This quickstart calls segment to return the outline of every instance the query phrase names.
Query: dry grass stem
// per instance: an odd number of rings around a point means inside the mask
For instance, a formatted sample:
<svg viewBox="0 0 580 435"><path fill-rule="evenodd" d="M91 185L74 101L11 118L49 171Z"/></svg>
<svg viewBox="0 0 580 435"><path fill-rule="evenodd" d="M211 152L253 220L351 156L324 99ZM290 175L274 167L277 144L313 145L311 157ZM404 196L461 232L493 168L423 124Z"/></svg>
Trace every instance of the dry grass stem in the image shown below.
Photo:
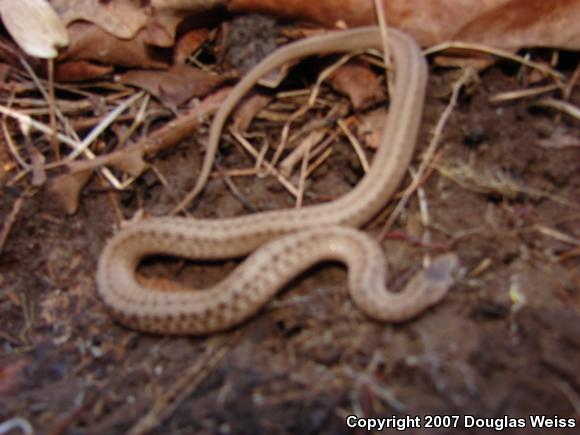
<svg viewBox="0 0 580 435"><path fill-rule="evenodd" d="M19 151L10 134L7 123L5 117L3 117L2 122L2 127L3 133L8 149L10 153L19 165L27 172L31 170L31 166L24 160Z"/></svg>
<svg viewBox="0 0 580 435"><path fill-rule="evenodd" d="M251 167L253 168L246 168L230 169L225 171L225 174L229 177L240 177L255 176L257 175L257 171L255 167ZM215 171L210 175L213 177L218 177L222 175L222 171Z"/></svg>
<svg viewBox="0 0 580 435"><path fill-rule="evenodd" d="M571 95L573 90L577 84L580 79L580 64L578 64L575 70L570 79L566 84L564 87L564 95L563 93L564 100L568 100L569 99Z"/></svg>
<svg viewBox="0 0 580 435"><path fill-rule="evenodd" d="M51 102L51 98L49 92L47 92L45 87L54 88L54 84L49 81L48 83L43 82L37 75L34 70L24 58L20 58L20 62L23 66L36 87L36 89L42 96L46 104L49 116L56 115L63 125L67 135L77 141L80 140L75 131L70 126L67 119L59 109ZM47 136L51 137L56 134L56 126L53 130L51 124L51 134L47 134Z"/></svg>
<svg viewBox="0 0 580 435"><path fill-rule="evenodd" d="M56 134L57 130L56 111L55 97L54 78L54 59L47 59L48 69L48 80L49 82L48 89L49 123L52 130L50 137L56 161L60 161L61 157L60 153L60 149L58 141Z"/></svg>
<svg viewBox="0 0 580 435"><path fill-rule="evenodd" d="M174 191L165 177L159 169L153 164L152 165L151 163L150 168L162 185L166 193L172 201L176 204L179 202L179 198L175 195Z"/></svg>
<svg viewBox="0 0 580 435"><path fill-rule="evenodd" d="M444 129L451 114L456 106L460 91L468 82L474 73L472 69L468 68L463 71L461 76L453 86L452 94L449 102L439 119L434 130L433 136L427 149L423 155L421 163L417 173L416 181L412 182L405 190L403 196L389 217L380 233L381 240L390 230L409 200L413 191L417 188L417 183L423 179L423 175L431 164L434 155L440 142L441 136Z"/></svg>
<svg viewBox="0 0 580 435"><path fill-rule="evenodd" d="M538 224L533 226L533 228L542 234L553 238L559 241L579 247L580 247L580 239L575 238L555 229L547 227L543 225Z"/></svg>
<svg viewBox="0 0 580 435"><path fill-rule="evenodd" d="M369 170L370 166L367 158L365 154L362 146L358 140L353 134L348 127L347 123L343 120L338 120L338 124L341 129L347 137L352 146L355 151L363 169L366 174Z"/></svg>
<svg viewBox="0 0 580 435"><path fill-rule="evenodd" d="M20 97L14 97L13 102L14 107L21 113L29 115L49 115L49 109L45 101L39 99ZM86 91L80 94L84 99L76 101L58 100L55 102L58 110L61 114L70 113L74 113L93 112L95 108L95 103L88 98ZM99 100L106 104L111 104L122 99L129 97L135 93L134 92L124 92L103 96L99 96ZM171 113L166 109L156 109L166 114ZM74 92L74 88L66 89L65 90L74 94L79 94ZM57 89L63 87L55 86Z"/></svg>
<svg viewBox="0 0 580 435"><path fill-rule="evenodd" d="M298 192L296 188L272 165L267 161L263 161L263 167L276 177L281 184L287 189L289 193L296 197L298 196ZM251 144L244 138L240 132L230 128L230 132L232 135L245 150L255 159L259 159L259 154Z"/></svg>
<svg viewBox="0 0 580 435"><path fill-rule="evenodd" d="M299 97L309 97L311 93L311 89L299 89L295 90L291 90L278 92L274 95L276 100L292 99Z"/></svg>
<svg viewBox="0 0 580 435"><path fill-rule="evenodd" d="M321 89L322 83L328 79L332 74L351 59L354 57L359 55L365 51L359 51L357 52L349 53L344 55L337 61L322 71L317 78L316 82L311 92L308 102L308 106L309 108L313 106L318 98Z"/></svg>
<svg viewBox="0 0 580 435"><path fill-rule="evenodd" d="M428 246L432 244L432 240L430 228L431 226L431 220L428 203L426 196L425 191L421 186L418 179L418 175L415 171L411 170L411 174L413 179L413 182L417 184L417 195L422 226L423 226L424 230L421 238L421 242L423 246ZM430 260L427 254L423 259L423 265L428 268Z"/></svg>
<svg viewBox="0 0 580 435"><path fill-rule="evenodd" d="M235 183L232 179L228 174L226 170L218 164L216 164L219 173L226 186L244 207L248 211L251 213L255 213L258 210L253 205L249 199L240 191Z"/></svg>
<svg viewBox="0 0 580 435"><path fill-rule="evenodd" d="M130 125L127 129L119 139L117 146L117 148L122 148L129 140L137 130L144 122L146 118L151 98L150 94L145 94L141 104L137 113L135 116L131 116L132 121ZM121 115L119 114L116 119L119 120Z"/></svg>
<svg viewBox="0 0 580 435"><path fill-rule="evenodd" d="M311 132L322 129L326 129L330 126L335 124L337 120L345 116L349 111L348 106L337 101L329 101L325 105L324 109L330 107L330 110L320 117L313 117L308 120L293 132L289 134L287 145L288 147L293 148L303 141L305 136L309 135ZM320 99L318 100L322 102L326 100Z"/></svg>
<svg viewBox="0 0 580 435"><path fill-rule="evenodd" d="M511 101L519 99L523 99L532 97L553 91L561 88L561 86L557 84L551 84L549 85L527 89L512 91L504 92L494 95L489 98L489 102L495 103L500 102Z"/></svg>
<svg viewBox="0 0 580 435"><path fill-rule="evenodd" d="M288 119L288 114L266 109L264 109L257 114L255 118L261 120L276 123L285 123Z"/></svg>
<svg viewBox="0 0 580 435"><path fill-rule="evenodd" d="M288 155L284 159L279 165L280 172L286 177L290 177L296 164L303 159L307 151L311 155L311 150L322 141L327 132L326 129L320 129L312 132Z"/></svg>
<svg viewBox="0 0 580 435"><path fill-rule="evenodd" d="M298 190L298 195L296 199L295 208L301 208L302 206L303 199L306 181L308 174L307 170L308 168L308 164L310 157L310 151L313 143L306 142L306 146L304 148L302 159L301 170L299 179Z"/></svg>
<svg viewBox="0 0 580 435"><path fill-rule="evenodd" d="M0 234L0 255L2 254L5 244L12 227L16 220L21 208L25 198L21 196L16 199L9 214L5 219Z"/></svg>
<svg viewBox="0 0 580 435"><path fill-rule="evenodd" d="M471 278L477 278L484 274L492 265L493 264L492 260L488 257L485 257L478 265L469 272L468 276Z"/></svg>
<svg viewBox="0 0 580 435"><path fill-rule="evenodd" d="M66 157L65 162L72 161L82 153L90 160L95 159L96 155L88 148L95 139L114 122L116 118L136 101L143 96L144 92L140 92L135 94L114 110L97 125L80 143L77 135L73 132L76 139L72 138L61 133L55 133L58 140L67 145L73 149L72 153ZM47 126L20 112L0 105L0 113L15 119L23 125L29 126L45 134L49 137L53 136L54 131L51 127ZM123 189L123 184L106 168L102 168L102 173L112 186L118 189ZM62 113L56 110L56 114L66 125L68 124ZM48 99L47 95L39 81L36 79L41 93ZM58 161L56 165L45 165L46 169L53 168L62 164ZM31 168L24 167L27 173ZM35 76L31 73L33 80Z"/></svg>
<svg viewBox="0 0 580 435"><path fill-rule="evenodd" d="M165 419L169 418L183 401L193 394L202 381L205 380L221 361L229 352L233 345L234 341L238 339L239 334L234 334L233 338L231 338L224 343L210 345L202 357L179 377L169 390L159 396L151 408L127 433L129 435L139 435L150 432L162 423Z"/></svg>
<svg viewBox="0 0 580 435"><path fill-rule="evenodd" d="M449 41L431 47L423 51L426 56L451 49L459 49L488 54L501 58L507 59L521 64L533 69L537 70L559 81L565 80L565 75L543 64L531 61L522 56L516 55L507 51L480 44L457 41Z"/></svg>
<svg viewBox="0 0 580 435"><path fill-rule="evenodd" d="M263 178L267 176L268 172L260 168L263 168L263 162L267 153L268 149L270 148L268 143L266 142L265 141L261 148L255 163L255 168L256 174L258 178Z"/></svg>
<svg viewBox="0 0 580 435"><path fill-rule="evenodd" d="M551 98L546 98L532 103L533 106L538 107L545 107L555 109L568 115L580 121L580 108L569 103L564 101Z"/></svg>
<svg viewBox="0 0 580 435"><path fill-rule="evenodd" d="M478 170L463 162L458 161L454 162L439 163L432 165L441 175L451 180L465 188L480 193L488 194L491 193L498 193L503 196L513 198L521 193L540 198L546 198L576 210L580 210L580 205L571 200L558 196L542 190L529 187L517 182L508 174L502 171L484 171Z"/></svg>
<svg viewBox="0 0 580 435"><path fill-rule="evenodd" d="M310 106L302 106L290 116L283 126L280 137L280 141L270 162L271 166L276 166L283 152L287 145L290 132L291 124L296 120L303 116L310 110Z"/></svg>
<svg viewBox="0 0 580 435"><path fill-rule="evenodd" d="M91 131L82 141L79 145L72 153L67 156L67 160L70 161L76 159L80 154L85 152L98 136L99 136L125 111L145 95L144 91L139 91L119 105L105 116L101 122L94 128Z"/></svg>
<svg viewBox="0 0 580 435"><path fill-rule="evenodd" d="M19 112L6 106L0 105L0 112L4 115L12 118L16 120L20 123L24 125L28 125L36 130L40 131L48 136L53 132L50 127L42 123L35 120L29 116ZM74 149L80 146L78 142L60 133L57 133L57 136L60 141L68 145Z"/></svg>
<svg viewBox="0 0 580 435"><path fill-rule="evenodd" d="M380 51L373 49L367 49L364 53L360 55L360 59L364 62L376 67L384 70L388 69L389 71L394 70L394 67L387 67L384 60L384 53Z"/></svg>
<svg viewBox="0 0 580 435"><path fill-rule="evenodd" d="M324 150L324 151L308 168L307 173L307 177L308 177L319 167L329 158L332 153L332 148L328 148Z"/></svg>
<svg viewBox="0 0 580 435"><path fill-rule="evenodd" d="M393 66L391 57L389 39L388 28L385 13L383 0L375 0L375 11L377 15L377 19L381 35L383 48L383 59L385 70L385 76L389 95L392 95L392 81L389 76L389 71L393 71Z"/></svg>
<svg viewBox="0 0 580 435"><path fill-rule="evenodd" d="M293 196L297 197L296 206L300 207L302 203L306 178L327 159L331 152L324 152L331 142L325 140L323 146L317 146L326 134L327 120L309 122L306 127L291 135L291 127L294 122L304 116L318 102L322 83L329 77L341 66L360 53L351 53L343 56L336 62L324 70L318 75L317 80L311 91L303 89L295 91L281 92L276 95L280 99L300 99L306 95L310 95L307 101L289 115L272 112L273 108L288 110L294 106L280 106L280 101L272 103L267 110L262 110L257 117L271 121L284 121L280 136L280 140L269 163L263 162L267 149L263 147L259 154L250 143L237 131L230 129L234 137L242 147L256 159L256 172L259 173L258 168L263 168L276 177ZM339 121L340 127L348 137L360 160L363 168L367 173L369 166L368 161L360 144L343 121ZM294 187L287 179L291 174L296 164L302 160L298 189ZM301 141L292 152L278 165L284 151L289 145L297 140ZM336 111L331 110L331 114L327 118L334 118ZM313 164L309 164L311 159L319 157ZM335 107L329 101L326 106ZM240 174L247 174L246 170Z"/></svg>

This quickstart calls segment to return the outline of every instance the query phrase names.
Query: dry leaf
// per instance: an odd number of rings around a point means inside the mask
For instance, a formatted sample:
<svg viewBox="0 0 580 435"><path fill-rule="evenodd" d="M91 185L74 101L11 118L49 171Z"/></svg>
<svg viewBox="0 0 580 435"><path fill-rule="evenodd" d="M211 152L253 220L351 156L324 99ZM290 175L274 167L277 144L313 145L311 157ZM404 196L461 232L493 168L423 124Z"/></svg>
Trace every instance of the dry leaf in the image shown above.
<svg viewBox="0 0 580 435"><path fill-rule="evenodd" d="M138 2L127 0L118 0L107 2L99 2L92 0L54 0L54 6L68 26L71 41L69 50L61 56L61 60L86 60L129 67L156 68L166 67L170 63L171 53L161 51L158 47L169 48L174 46L176 29L188 14L164 13L156 13L155 9L142 7Z"/></svg>
<svg viewBox="0 0 580 435"><path fill-rule="evenodd" d="M235 112L233 116L234 121L233 122L239 131L244 132L246 131L257 114L265 108L271 102L272 98L265 95L255 94L243 100Z"/></svg>
<svg viewBox="0 0 580 435"><path fill-rule="evenodd" d="M71 162L68 166L70 173L57 177L50 182L48 190L55 196L68 214L74 214L78 208L81 190L90 178L94 170L104 165L111 165L129 174L134 177L138 177L148 166L144 160L145 155L151 156L162 150L173 146L188 137L199 127L206 117L217 110L221 105L229 93L229 89L223 89L205 98L200 104L199 104L157 130L147 137L128 147L91 160Z"/></svg>
<svg viewBox="0 0 580 435"><path fill-rule="evenodd" d="M387 121L388 111L383 107L367 113L361 117L359 124L357 126L358 137L362 137L366 145L374 149L378 148L382 139L384 128Z"/></svg>
<svg viewBox="0 0 580 435"><path fill-rule="evenodd" d="M102 29L97 26L84 22L77 22L69 26L69 33L72 41L64 54L60 57L61 61L81 60L94 61L104 64L111 64L129 67L152 68L167 68L170 59L162 53L156 51L145 42L148 34L144 31L140 32L132 39L126 40L120 39Z"/></svg>
<svg viewBox="0 0 580 435"><path fill-rule="evenodd" d="M541 46L574 49L580 49L580 27L575 24L580 21L580 0L488 0L484 2L473 0L411 0L404 2L393 0L383 0L389 25L408 31L424 47L451 40L459 40L481 43L496 47L513 50L526 46ZM186 28L184 20L202 11L224 4L226 0L153 0L148 7L143 7L141 2L126 0L99 2L92 0L54 0L53 5L68 25L71 36L71 48L63 59L68 60L92 60L107 64L146 68L161 68L169 64L173 57L179 63L194 49L202 38L194 34L193 41L186 37L176 52L155 50L155 47L173 48L178 27ZM314 2L303 0L230 0L227 4L232 11L263 12L278 16L304 19L324 24L330 27L376 24L373 0L321 0Z"/></svg>
<svg viewBox="0 0 580 435"><path fill-rule="evenodd" d="M70 24L77 21L83 21L95 24L107 32L121 39L129 39L134 37L145 25L148 19L147 9L142 7L136 2L129 0L99 1L91 0L52 0L53 7L59 14L66 25Z"/></svg>
<svg viewBox="0 0 580 435"><path fill-rule="evenodd" d="M207 41L210 33L208 29L194 29L181 36L177 41L174 52L174 64L181 64L185 63L189 56L190 56L200 49L203 44Z"/></svg>
<svg viewBox="0 0 580 435"><path fill-rule="evenodd" d="M44 0L22 0L16 1L0 0L0 13L5 26L18 45L30 56L42 58L55 58L58 54L58 48L65 47L69 42L68 34L64 25L49 3Z"/></svg>
<svg viewBox="0 0 580 435"><path fill-rule="evenodd" d="M112 67L93 64L85 61L73 61L71 62L66 62L58 64L55 69L55 80L59 82L81 82L91 80L111 74L114 71Z"/></svg>
<svg viewBox="0 0 580 435"><path fill-rule="evenodd" d="M67 164L67 168L70 173L66 175L72 175L89 170L93 170L105 165L110 165L128 174L133 177L138 177L149 167L144 158L145 150L141 147L133 145L132 146L109 153L90 160L73 161Z"/></svg>
<svg viewBox="0 0 580 435"><path fill-rule="evenodd" d="M352 104L355 109L364 109L369 107L378 102L382 101L386 98L383 86L378 76L369 68L362 65L354 64L348 64L342 66L335 71L330 78L330 83L334 89L348 96Z"/></svg>
<svg viewBox="0 0 580 435"><path fill-rule="evenodd" d="M48 187L48 192L54 195L57 201L59 201L67 214L74 214L78 208L80 192L92 175L92 169L71 174L67 174L61 175L51 180Z"/></svg>
<svg viewBox="0 0 580 435"><path fill-rule="evenodd" d="M540 46L580 50L580 0L488 0L484 1L474 0L383 0L388 23L392 26L400 28L412 35L424 47L451 40L459 40L482 43L499 48L516 49L526 46ZM341 23L351 26L371 25L377 22L374 7L374 0L319 0L315 2L303 0L230 0L227 7L233 11L257 11L287 18L296 18L317 22L332 28Z"/></svg>
<svg viewBox="0 0 580 435"><path fill-rule="evenodd" d="M206 95L225 80L230 77L216 75L194 68L190 66L181 64L173 66L166 71L158 71L136 70L130 71L120 76L119 81L123 83L139 87L146 90L160 99L168 107L174 108L184 103L193 97L200 97Z"/></svg>

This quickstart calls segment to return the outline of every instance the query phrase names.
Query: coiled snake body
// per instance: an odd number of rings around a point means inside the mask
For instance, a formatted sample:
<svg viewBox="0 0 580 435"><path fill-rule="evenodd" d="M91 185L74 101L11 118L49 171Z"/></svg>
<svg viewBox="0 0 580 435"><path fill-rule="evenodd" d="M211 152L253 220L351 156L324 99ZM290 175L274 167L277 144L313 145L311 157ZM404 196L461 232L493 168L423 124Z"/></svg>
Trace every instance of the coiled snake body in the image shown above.
<svg viewBox="0 0 580 435"><path fill-rule="evenodd" d="M107 242L99 261L97 276L98 291L105 304L119 321L129 327L148 332L172 334L207 334L230 328L255 314L272 296L290 280L314 264L326 260L339 260L348 266L350 292L356 305L372 318L387 322L409 320L437 302L446 294L453 280L451 274L459 264L455 254L445 254L436 258L429 267L413 277L402 292L394 294L385 289L385 261L380 245L367 235L355 228L365 224L384 207L402 179L414 152L418 128L421 120L427 74L426 63L414 41L403 33L391 29L390 37L396 68L396 74L388 118L380 145L369 171L352 191L333 202L289 210L268 211L240 217L213 220L171 217L147 219L123 229ZM268 71L298 57L373 48L383 49L379 28L369 27L325 34L291 43L272 54L246 75L231 92L216 115L211 128L208 149L197 186L200 190L209 175L222 128L228 116L242 96ZM135 275L138 264L147 255L163 254L205 260L239 257L252 253L230 276L211 288L200 291L161 291L138 282Z"/></svg>

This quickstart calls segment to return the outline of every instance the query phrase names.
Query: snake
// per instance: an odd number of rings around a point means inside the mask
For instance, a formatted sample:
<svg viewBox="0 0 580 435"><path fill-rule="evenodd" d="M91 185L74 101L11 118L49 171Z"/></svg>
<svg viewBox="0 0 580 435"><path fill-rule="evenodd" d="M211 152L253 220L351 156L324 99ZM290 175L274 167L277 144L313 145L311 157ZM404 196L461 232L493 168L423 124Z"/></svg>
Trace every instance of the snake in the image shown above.
<svg viewBox="0 0 580 435"><path fill-rule="evenodd" d="M388 291L385 254L379 242L359 229L383 210L403 178L414 153L424 105L427 77L427 63L416 42L408 35L395 29L389 29L389 44L396 68L388 115L379 146L368 171L350 191L335 200L294 209L269 210L235 217L211 219L174 216L145 218L120 230L107 241L98 261L96 280L99 297L113 317L124 326L147 333L175 335L208 335L234 328L257 314L288 283L318 263L331 261L346 264L350 294L356 307L369 317L381 322L396 323L409 321L437 303L448 293L459 265L458 255L450 252L439 255L412 277L400 292ZM241 99L264 75L288 62L308 56L384 48L379 27L371 26L331 32L305 38L282 46L259 63L233 87L212 121L206 152L194 191L199 194L208 179L219 144L221 132L229 116ZM171 291L139 278L138 268L143 259L157 254L201 261L210 261L246 257L228 276L208 288L196 289L178 285Z"/></svg>

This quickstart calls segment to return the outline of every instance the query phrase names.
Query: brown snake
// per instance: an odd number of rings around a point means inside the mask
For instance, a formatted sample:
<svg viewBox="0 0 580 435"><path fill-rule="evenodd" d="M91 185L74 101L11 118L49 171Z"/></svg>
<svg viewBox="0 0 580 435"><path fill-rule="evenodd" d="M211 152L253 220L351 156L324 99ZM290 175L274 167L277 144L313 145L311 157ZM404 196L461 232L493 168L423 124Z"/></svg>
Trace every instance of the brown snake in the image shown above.
<svg viewBox="0 0 580 435"><path fill-rule="evenodd" d="M321 261L338 260L348 266L350 292L356 305L372 318L387 322L405 321L417 315L443 298L453 281L452 274L459 265L455 254L445 254L436 258L429 267L415 275L401 293L390 293L385 287L386 274L384 255L378 242L355 228L365 224L383 208L399 184L413 155L422 112L427 76L426 63L414 41L403 33L393 30L389 34L396 67L396 74L388 118L380 145L369 171L353 190L337 200L300 209L270 211L226 219L158 218L146 219L118 232L105 246L98 264L97 283L100 296L115 317L126 326L148 332L172 334L206 334L230 328L251 317L281 288L304 270ZM382 40L377 26L330 33L301 40L285 46L268 57L247 74L231 92L216 115L211 128L207 153L195 191L201 191L209 175L225 121L240 99L265 73L289 61L305 56L374 48L382 50ZM144 256L160 254L206 260L240 257L254 252L224 280L204 291L162 291L137 282L136 269Z"/></svg>

